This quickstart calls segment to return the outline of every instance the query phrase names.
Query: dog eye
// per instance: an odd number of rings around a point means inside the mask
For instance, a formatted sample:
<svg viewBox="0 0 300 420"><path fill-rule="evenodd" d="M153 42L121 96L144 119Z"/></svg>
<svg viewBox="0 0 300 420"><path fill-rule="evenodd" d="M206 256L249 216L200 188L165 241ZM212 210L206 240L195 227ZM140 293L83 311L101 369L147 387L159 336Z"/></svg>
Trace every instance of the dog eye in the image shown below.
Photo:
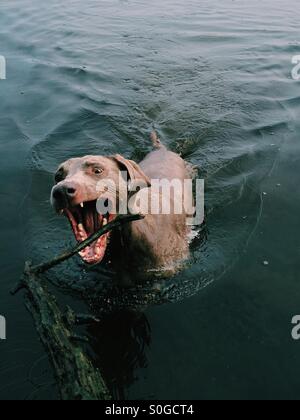
<svg viewBox="0 0 300 420"><path fill-rule="evenodd" d="M64 180L64 175L63 171L60 171L56 173L54 178L56 183L58 183Z"/></svg>
<svg viewBox="0 0 300 420"><path fill-rule="evenodd" d="M103 173L103 169L99 168L95 168L94 171L95 174L97 175L101 175Z"/></svg>

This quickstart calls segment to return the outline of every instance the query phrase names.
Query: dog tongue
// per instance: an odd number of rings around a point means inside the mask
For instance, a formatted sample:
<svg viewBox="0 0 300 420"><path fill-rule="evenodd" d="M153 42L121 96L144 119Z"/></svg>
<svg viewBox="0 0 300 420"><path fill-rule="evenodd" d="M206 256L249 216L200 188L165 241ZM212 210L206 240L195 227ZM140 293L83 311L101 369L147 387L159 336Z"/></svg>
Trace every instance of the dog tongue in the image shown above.
<svg viewBox="0 0 300 420"><path fill-rule="evenodd" d="M94 233L97 227L95 224L95 219L98 215L96 208L95 203L85 203L85 205L83 209L82 208L82 213L84 225L87 235L89 236Z"/></svg>
<svg viewBox="0 0 300 420"><path fill-rule="evenodd" d="M88 237L88 236L84 227L82 224L78 224L77 229L78 235L76 235L76 239L81 241L81 242L85 241Z"/></svg>
<svg viewBox="0 0 300 420"><path fill-rule="evenodd" d="M104 258L107 245L108 233L100 238L94 243L79 253L85 262L89 264L93 264L100 263L103 259Z"/></svg>

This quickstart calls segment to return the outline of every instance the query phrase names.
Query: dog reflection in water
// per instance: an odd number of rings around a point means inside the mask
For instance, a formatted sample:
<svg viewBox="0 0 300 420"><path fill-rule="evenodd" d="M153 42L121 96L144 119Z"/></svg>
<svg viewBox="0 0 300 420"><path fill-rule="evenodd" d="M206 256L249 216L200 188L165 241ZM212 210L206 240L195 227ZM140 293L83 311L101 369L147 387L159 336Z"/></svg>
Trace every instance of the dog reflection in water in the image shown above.
<svg viewBox="0 0 300 420"><path fill-rule="evenodd" d="M89 327L88 332L90 337L93 354L92 357L95 364L102 372L115 399L122 400L126 398L125 391L136 379L135 370L147 367L147 360L145 351L151 342L151 329L148 321L144 313L127 310L121 310L105 316L104 316L99 324L94 324Z"/></svg>

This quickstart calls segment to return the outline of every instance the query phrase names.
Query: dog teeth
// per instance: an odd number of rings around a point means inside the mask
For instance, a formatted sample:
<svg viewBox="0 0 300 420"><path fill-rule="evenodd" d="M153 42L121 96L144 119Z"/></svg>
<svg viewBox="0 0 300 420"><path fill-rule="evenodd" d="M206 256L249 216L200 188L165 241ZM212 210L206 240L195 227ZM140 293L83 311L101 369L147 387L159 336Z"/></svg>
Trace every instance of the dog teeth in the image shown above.
<svg viewBox="0 0 300 420"><path fill-rule="evenodd" d="M82 203L84 202L80 203L80 207L83 208L84 208L84 203Z"/></svg>

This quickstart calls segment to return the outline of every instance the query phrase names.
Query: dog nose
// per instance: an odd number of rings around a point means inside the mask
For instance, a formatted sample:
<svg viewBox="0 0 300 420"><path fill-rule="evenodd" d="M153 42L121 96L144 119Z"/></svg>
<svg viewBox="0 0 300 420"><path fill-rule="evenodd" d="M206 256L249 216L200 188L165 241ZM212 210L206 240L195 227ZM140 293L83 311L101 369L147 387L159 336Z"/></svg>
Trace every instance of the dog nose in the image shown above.
<svg viewBox="0 0 300 420"><path fill-rule="evenodd" d="M61 184L63 185L58 185L53 189L53 193L52 194L53 198L57 203L59 205L62 207L66 205L68 201L69 200L73 199L76 195L77 191L76 187L73 185L65 185Z"/></svg>
<svg viewBox="0 0 300 420"><path fill-rule="evenodd" d="M76 188L72 186L73 187L67 187L65 188L66 194L68 197L73 198L76 194Z"/></svg>

